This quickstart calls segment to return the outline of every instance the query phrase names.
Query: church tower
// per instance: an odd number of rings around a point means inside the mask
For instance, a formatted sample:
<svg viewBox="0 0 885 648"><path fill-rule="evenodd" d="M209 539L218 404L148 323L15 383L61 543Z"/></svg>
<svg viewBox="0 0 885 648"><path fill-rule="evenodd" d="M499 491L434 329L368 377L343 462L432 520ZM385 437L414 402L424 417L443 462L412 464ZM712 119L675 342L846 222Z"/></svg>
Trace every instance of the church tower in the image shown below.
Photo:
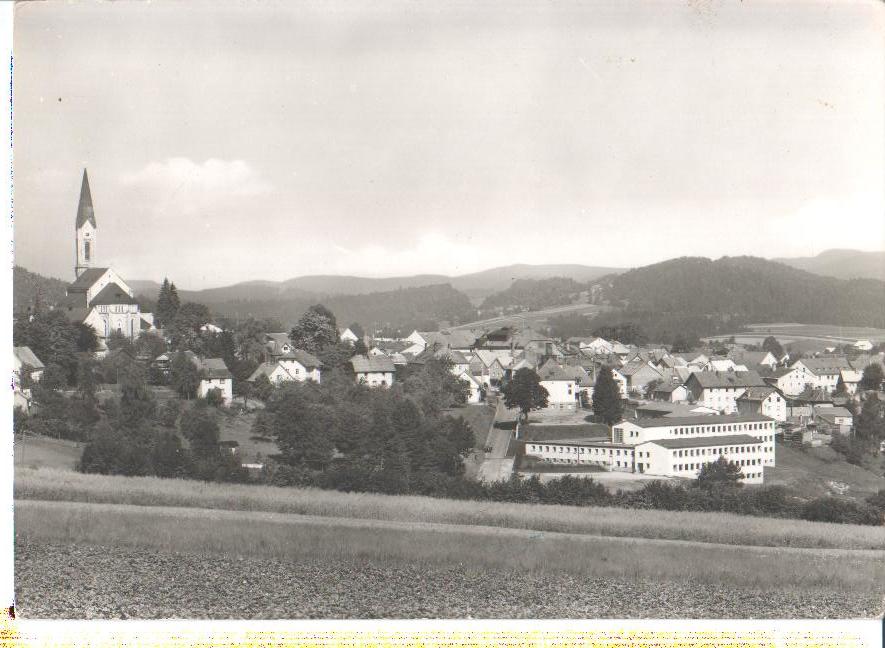
<svg viewBox="0 0 885 648"><path fill-rule="evenodd" d="M76 256L75 277L79 278L84 271L94 266L95 248L97 228L92 201L87 172L84 167L76 223Z"/></svg>

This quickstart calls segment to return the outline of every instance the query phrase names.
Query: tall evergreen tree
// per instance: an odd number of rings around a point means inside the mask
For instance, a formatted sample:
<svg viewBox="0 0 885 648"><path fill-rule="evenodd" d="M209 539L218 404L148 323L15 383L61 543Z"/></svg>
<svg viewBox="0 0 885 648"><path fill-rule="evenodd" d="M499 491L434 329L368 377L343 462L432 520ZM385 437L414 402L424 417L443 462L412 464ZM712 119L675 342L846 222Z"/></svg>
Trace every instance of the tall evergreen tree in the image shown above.
<svg viewBox="0 0 885 648"><path fill-rule="evenodd" d="M170 299L169 295L170 289L169 279L165 277L159 291L156 306L156 315L159 325L166 326L167 322L171 320Z"/></svg>
<svg viewBox="0 0 885 648"><path fill-rule="evenodd" d="M594 386L592 398L594 414L601 419L608 425L612 425L621 419L623 411L623 405L620 388L613 376L611 368L606 366L599 370Z"/></svg>
<svg viewBox="0 0 885 648"><path fill-rule="evenodd" d="M172 312L172 316L174 317L178 310L181 304L177 291L176 285L172 282L169 288L169 300L170 308Z"/></svg>

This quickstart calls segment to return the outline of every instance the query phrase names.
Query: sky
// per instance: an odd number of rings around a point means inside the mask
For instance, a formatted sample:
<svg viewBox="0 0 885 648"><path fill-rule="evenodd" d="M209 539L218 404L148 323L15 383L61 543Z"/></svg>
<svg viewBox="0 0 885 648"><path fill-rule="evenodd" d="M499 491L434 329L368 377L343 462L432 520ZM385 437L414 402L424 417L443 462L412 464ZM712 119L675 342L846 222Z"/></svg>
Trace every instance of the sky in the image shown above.
<svg viewBox="0 0 885 648"><path fill-rule="evenodd" d="M74 264L74 224L83 167L88 169L98 228L96 258L129 279L173 279L179 287L197 289L257 279L280 280L307 274L402 275L421 273L461 274L512 263L569 263L631 268L682 255L810 256L829 248L885 249L885 8L880 2L743 1L553 2L155 2L52 2L19 4L15 11L13 104L14 148L14 220L16 264L70 281Z"/></svg>

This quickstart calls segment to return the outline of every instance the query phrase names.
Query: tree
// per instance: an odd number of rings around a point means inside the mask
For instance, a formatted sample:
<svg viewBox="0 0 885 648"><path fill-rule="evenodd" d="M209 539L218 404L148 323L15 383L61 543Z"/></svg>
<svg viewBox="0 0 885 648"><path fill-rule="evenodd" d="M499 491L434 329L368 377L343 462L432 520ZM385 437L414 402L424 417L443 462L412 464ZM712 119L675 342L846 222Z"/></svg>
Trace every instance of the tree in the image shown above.
<svg viewBox="0 0 885 648"><path fill-rule="evenodd" d="M75 325L76 335L76 344L78 351L88 353L93 353L98 350L99 346L98 337L94 328L84 322L80 322Z"/></svg>
<svg viewBox="0 0 885 648"><path fill-rule="evenodd" d="M778 363L784 355L784 350L782 346L774 336L767 336L762 343L762 350L770 353L777 359Z"/></svg>
<svg viewBox="0 0 885 648"><path fill-rule="evenodd" d="M156 403L151 392L146 383L144 373L135 365L127 367L121 374L119 380L121 391L119 406L119 414L118 425L130 429L145 421L152 419L156 408Z"/></svg>
<svg viewBox="0 0 885 648"><path fill-rule="evenodd" d="M81 397L93 401L95 400L98 383L97 375L98 371L98 364L90 354L82 354L79 360L77 374L77 389Z"/></svg>
<svg viewBox="0 0 885 648"><path fill-rule="evenodd" d="M716 461L703 464L696 480L696 486L709 490L717 485L740 485L740 480L743 475L739 465L720 456Z"/></svg>
<svg viewBox="0 0 885 648"><path fill-rule="evenodd" d="M253 389L253 396L262 401L267 401L273 393L274 387L268 378L265 374L261 374L254 380Z"/></svg>
<svg viewBox="0 0 885 648"><path fill-rule="evenodd" d="M864 402L855 424L855 436L867 446L877 444L885 439L885 419L883 419L883 405L876 395L871 395Z"/></svg>
<svg viewBox="0 0 885 648"><path fill-rule="evenodd" d="M166 328L174 350L200 350L199 341L200 328L211 320L211 314L207 306L192 302L185 302L177 309L173 318Z"/></svg>
<svg viewBox="0 0 885 648"><path fill-rule="evenodd" d="M189 441L191 450L196 458L207 458L218 454L219 428L215 417L205 405L198 403L182 412L179 425L182 435Z"/></svg>
<svg viewBox="0 0 885 648"><path fill-rule="evenodd" d="M540 383L540 378L536 372L529 368L525 367L516 371L510 381L505 384L502 390L504 397L505 405L509 408L519 408L523 420L527 420L530 411L545 408L548 404L548 392Z"/></svg>
<svg viewBox="0 0 885 648"><path fill-rule="evenodd" d="M663 382L661 379L654 379L647 384L644 391L645 398L651 398L654 392Z"/></svg>
<svg viewBox="0 0 885 648"><path fill-rule="evenodd" d="M182 398L190 399L195 397L201 380L200 371L189 355L183 352L179 352L174 355L171 362L170 373L170 385L177 394Z"/></svg>
<svg viewBox="0 0 885 648"><path fill-rule="evenodd" d="M153 360L166 351L166 344L164 339L159 335L152 331L148 331L143 333L136 339L134 347L137 356L147 358Z"/></svg>
<svg viewBox="0 0 885 648"><path fill-rule="evenodd" d="M274 393L267 406L273 417L271 428L282 455L292 465L321 469L327 466L332 456L332 441L328 432L334 425L334 407L320 403L318 389L313 384L286 384Z"/></svg>
<svg viewBox="0 0 885 648"><path fill-rule="evenodd" d="M170 286L168 278L165 277L159 291L155 309L155 317L158 326L166 326L171 320L174 314L171 309L169 298L169 290Z"/></svg>
<svg viewBox="0 0 885 648"><path fill-rule="evenodd" d="M132 341L121 332L117 330L113 330L107 338L106 341L106 345L109 351L124 350L133 351Z"/></svg>
<svg viewBox="0 0 885 648"><path fill-rule="evenodd" d="M859 389L864 391L871 390L878 391L882 385L885 376L883 376L883 368L881 364L877 363L871 363L865 367L859 385Z"/></svg>
<svg viewBox="0 0 885 648"><path fill-rule="evenodd" d="M623 404L620 387L614 378L611 367L604 366L599 371L593 389L592 400L593 412L597 417L610 426L621 420L623 412Z"/></svg>
<svg viewBox="0 0 885 648"><path fill-rule="evenodd" d="M328 347L333 347L339 343L337 325L335 317L327 308L319 303L308 308L290 332L290 337L295 347L305 350L316 355Z"/></svg>

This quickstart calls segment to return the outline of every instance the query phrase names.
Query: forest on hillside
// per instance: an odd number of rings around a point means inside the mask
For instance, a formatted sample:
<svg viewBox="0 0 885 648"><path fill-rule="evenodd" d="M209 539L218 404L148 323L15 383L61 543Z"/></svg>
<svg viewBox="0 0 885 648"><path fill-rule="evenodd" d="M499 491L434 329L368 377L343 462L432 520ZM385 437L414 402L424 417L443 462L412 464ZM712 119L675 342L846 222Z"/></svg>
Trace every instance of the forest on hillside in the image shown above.
<svg viewBox="0 0 885 648"><path fill-rule="evenodd" d="M486 298L480 307L482 311L513 308L518 309L538 310L573 303L580 297L580 293L588 290L590 286L565 277L555 277L547 279L517 279L506 289L493 294Z"/></svg>

